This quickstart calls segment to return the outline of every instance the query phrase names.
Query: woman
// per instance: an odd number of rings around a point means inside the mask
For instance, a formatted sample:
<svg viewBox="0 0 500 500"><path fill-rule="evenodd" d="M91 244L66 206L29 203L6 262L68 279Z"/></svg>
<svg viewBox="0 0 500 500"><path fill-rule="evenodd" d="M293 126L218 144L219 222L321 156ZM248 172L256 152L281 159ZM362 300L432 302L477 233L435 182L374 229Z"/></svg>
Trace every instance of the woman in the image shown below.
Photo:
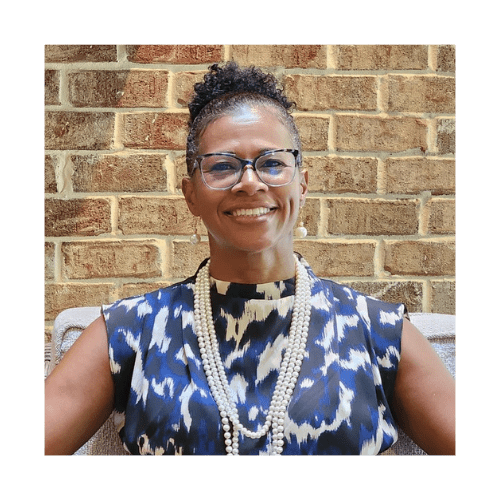
<svg viewBox="0 0 500 500"><path fill-rule="evenodd" d="M181 185L189 210L207 226L211 258L202 264L195 276L173 286L103 307L103 315L88 327L46 381L46 454L71 454L91 437L115 408L117 428L127 450L134 454L375 454L388 449L397 439L397 423L429 454L454 454L454 381L423 336L404 317L404 305L384 303L327 280L319 280L302 257L293 253L293 231L307 193L308 172L302 169L300 139L289 110L291 104L277 87L275 78L253 68L241 69L231 62L224 67L212 66L203 83L195 86L187 148L188 175Z"/></svg>

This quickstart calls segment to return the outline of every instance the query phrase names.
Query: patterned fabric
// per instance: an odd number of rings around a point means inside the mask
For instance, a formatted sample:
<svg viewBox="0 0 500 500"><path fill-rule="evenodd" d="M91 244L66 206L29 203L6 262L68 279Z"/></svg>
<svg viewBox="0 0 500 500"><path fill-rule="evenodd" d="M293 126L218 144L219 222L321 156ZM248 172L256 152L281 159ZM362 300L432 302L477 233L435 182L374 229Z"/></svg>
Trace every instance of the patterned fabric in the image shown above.
<svg viewBox="0 0 500 500"><path fill-rule="evenodd" d="M385 303L328 280L318 279L302 257L312 282L312 307L308 342L299 378L290 402L285 422L284 455L315 454L377 454L389 448L397 439L397 427L389 408L399 360L404 305ZM216 404L211 395L201 361L194 325L193 302L194 282L193 278L152 293L121 300L103 308L109 339L109 356L115 384L115 422L125 447L131 454L189 454L212 455L226 454L221 421ZM294 299L294 279L262 285L241 285L212 280L211 294L215 326L229 383L236 399L241 423L254 431L264 423L283 354L286 347ZM240 454L268 454L271 438L249 439L240 435Z"/></svg>

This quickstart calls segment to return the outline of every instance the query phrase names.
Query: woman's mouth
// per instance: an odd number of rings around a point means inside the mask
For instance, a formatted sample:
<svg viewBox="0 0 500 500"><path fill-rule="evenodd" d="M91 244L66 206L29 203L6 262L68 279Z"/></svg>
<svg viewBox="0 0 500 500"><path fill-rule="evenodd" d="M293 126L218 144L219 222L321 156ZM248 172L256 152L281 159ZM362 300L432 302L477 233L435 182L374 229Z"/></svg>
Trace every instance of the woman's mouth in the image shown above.
<svg viewBox="0 0 500 500"><path fill-rule="evenodd" d="M275 207L271 208L267 207L260 207L256 208L246 208L237 209L227 212L229 215L241 217L241 216L250 217L256 217L264 215L276 209Z"/></svg>

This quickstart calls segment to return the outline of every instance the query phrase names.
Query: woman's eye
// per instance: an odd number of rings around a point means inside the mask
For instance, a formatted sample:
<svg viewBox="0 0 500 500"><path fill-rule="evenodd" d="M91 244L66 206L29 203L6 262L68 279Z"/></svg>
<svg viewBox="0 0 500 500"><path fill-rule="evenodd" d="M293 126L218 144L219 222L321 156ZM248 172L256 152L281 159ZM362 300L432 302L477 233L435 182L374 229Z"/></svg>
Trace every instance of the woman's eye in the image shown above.
<svg viewBox="0 0 500 500"><path fill-rule="evenodd" d="M281 171L285 166L283 163L277 160L267 160L264 164L260 166L260 169L265 171L269 173L276 173L281 172Z"/></svg>
<svg viewBox="0 0 500 500"><path fill-rule="evenodd" d="M235 171L236 169L235 165L232 164L228 162L217 162L209 167L208 171L212 173L231 173Z"/></svg>

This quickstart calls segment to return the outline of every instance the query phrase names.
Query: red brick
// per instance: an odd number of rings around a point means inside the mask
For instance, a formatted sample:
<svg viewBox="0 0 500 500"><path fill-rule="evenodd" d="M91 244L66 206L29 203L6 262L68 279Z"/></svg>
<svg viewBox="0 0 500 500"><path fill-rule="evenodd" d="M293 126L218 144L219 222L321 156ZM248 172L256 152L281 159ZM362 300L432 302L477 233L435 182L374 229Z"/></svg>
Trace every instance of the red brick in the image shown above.
<svg viewBox="0 0 500 500"><path fill-rule="evenodd" d="M455 119L438 119L437 122L437 148L439 154L455 154Z"/></svg>
<svg viewBox="0 0 500 500"><path fill-rule="evenodd" d="M74 107L165 107L169 75L169 71L140 71L136 70L102 71L89 70L69 73L69 100Z"/></svg>
<svg viewBox="0 0 500 500"><path fill-rule="evenodd" d="M62 63L81 62L108 62L117 61L117 50L115 45L45 45L45 62L49 63L64 62Z"/></svg>
<svg viewBox="0 0 500 500"><path fill-rule="evenodd" d="M439 276L446 275L453 275L455 271L455 243L451 241L421 241L401 241L385 242L385 264L384 269L393 275Z"/></svg>
<svg viewBox="0 0 500 500"><path fill-rule="evenodd" d="M160 251L156 243L150 240L138 241L97 241L64 242L60 245L63 258L63 275L69 279L87 279L117 277L152 278L161 276Z"/></svg>
<svg viewBox="0 0 500 500"><path fill-rule="evenodd" d="M188 210L186 203L183 197L135 197L123 197L119 199L119 211L118 228L125 234L159 234L191 235L194 231L194 223L195 219Z"/></svg>
<svg viewBox="0 0 500 500"><path fill-rule="evenodd" d="M418 233L418 216L419 202L415 200L394 200L352 199L341 198L339 199L327 200L328 214L328 233L336 235L405 235Z"/></svg>
<svg viewBox="0 0 500 500"><path fill-rule="evenodd" d="M164 191L168 190L167 173L164 168L165 154L109 154L107 155L72 155L73 172L72 179L74 192L133 192Z"/></svg>
<svg viewBox="0 0 500 500"><path fill-rule="evenodd" d="M244 66L254 65L258 67L273 67L275 66L289 68L326 68L326 46L321 45L231 45L232 53L232 59Z"/></svg>
<svg viewBox="0 0 500 500"><path fill-rule="evenodd" d="M428 65L428 47L425 45L343 45L334 47L337 59L337 69L348 70L419 70L426 69Z"/></svg>
<svg viewBox="0 0 500 500"><path fill-rule="evenodd" d="M194 84L203 81L203 77L207 71L201 71L199 72L182 72L173 75L172 82L172 102L186 108L190 101L194 92Z"/></svg>
<svg viewBox="0 0 500 500"><path fill-rule="evenodd" d="M296 240L294 243L294 249L305 257L305 258L315 271L316 275L324 277L349 276L372 276L374 272L374 262L375 242L361 242L357 241L353 242L341 243L333 241L316 241Z"/></svg>
<svg viewBox="0 0 500 500"><path fill-rule="evenodd" d="M455 234L455 200L449 199L430 199L426 207L429 211L428 234Z"/></svg>
<svg viewBox="0 0 500 500"><path fill-rule="evenodd" d="M47 111L45 117L45 147L49 150L69 150L73 149L82 150L104 150L113 148L114 138L115 114L111 112L83 112L61 111Z"/></svg>
<svg viewBox="0 0 500 500"><path fill-rule="evenodd" d="M421 119L398 117L382 118L377 116L337 115L337 149L341 151L371 151L400 152L417 148L427 151L427 124Z"/></svg>
<svg viewBox="0 0 500 500"><path fill-rule="evenodd" d="M139 63L162 63L185 64L201 64L222 61L224 52L224 45L126 45L127 57L129 61Z"/></svg>
<svg viewBox="0 0 500 500"><path fill-rule="evenodd" d="M341 110L377 110L377 85L376 78L371 76L340 76L296 75L289 75L284 77L284 89L289 99L295 102L298 109L310 111L330 109Z"/></svg>
<svg viewBox="0 0 500 500"><path fill-rule="evenodd" d="M396 303L404 303L409 312L423 312L423 307L422 299L423 297L423 283L412 281L345 281L343 279L342 283L360 292L374 297L387 302Z"/></svg>
<svg viewBox="0 0 500 500"><path fill-rule="evenodd" d="M302 221L307 231L309 237L317 235L319 231L321 204L320 198L315 198L308 196L305 204L301 212Z"/></svg>
<svg viewBox="0 0 500 500"><path fill-rule="evenodd" d="M44 175L45 193L56 193L57 191L56 171L56 167L58 159L55 155L45 155L45 171Z"/></svg>
<svg viewBox="0 0 500 500"><path fill-rule="evenodd" d="M388 107L388 112L442 113L447 113L451 114L455 112L455 78L451 77L417 76L390 75L388 83L388 92L389 96Z"/></svg>
<svg viewBox="0 0 500 500"><path fill-rule="evenodd" d="M374 158L368 158L364 157L358 158L337 157L329 156L315 156L307 157L303 157L303 165L307 169L309 178L308 188L310 192L335 193L367 193L376 192L377 186L377 160Z"/></svg>
<svg viewBox="0 0 500 500"><path fill-rule="evenodd" d="M60 72L57 70L45 70L45 105L59 105L60 103L59 95L60 83Z"/></svg>
<svg viewBox="0 0 500 500"><path fill-rule="evenodd" d="M328 117L308 116L298 115L293 118L295 118L295 122L298 129L304 151L319 151L328 149L328 132L330 120Z"/></svg>
<svg viewBox="0 0 500 500"><path fill-rule="evenodd" d="M187 277L194 275L198 267L205 258L209 257L209 247L208 242L204 241L201 242L196 245L192 245L189 241L172 241L172 253L170 261L170 276L177 279L184 279Z"/></svg>
<svg viewBox="0 0 500 500"><path fill-rule="evenodd" d="M75 283L47 283L45 286L45 321L53 321L59 313L68 308L90 306L100 306L112 302L111 295L114 285L107 283L87 283L83 284Z"/></svg>
<svg viewBox="0 0 500 500"><path fill-rule="evenodd" d="M176 177L176 189L181 190L182 188L182 178L187 177L186 154L181 154L174 158L174 162Z"/></svg>
<svg viewBox="0 0 500 500"><path fill-rule="evenodd" d="M109 201L104 199L45 199L45 235L50 237L65 236L95 236L101 234L111 232L111 210Z"/></svg>
<svg viewBox="0 0 500 500"><path fill-rule="evenodd" d="M437 48L437 68L436 68L438 72L455 72L455 45L439 45Z"/></svg>
<svg viewBox="0 0 500 500"><path fill-rule="evenodd" d="M434 195L451 194L455 194L455 160L451 159L446 159L426 157L410 157L406 158L388 158L385 163L386 171L387 193L415 194L425 191L429 191Z"/></svg>
<svg viewBox="0 0 500 500"><path fill-rule="evenodd" d="M45 280L54 280L54 268L55 248L55 244L51 242L45 242Z"/></svg>
<svg viewBox="0 0 500 500"><path fill-rule="evenodd" d="M444 314L456 314L456 298L455 281L450 281L430 281L431 287L431 308L430 312Z"/></svg>
<svg viewBox="0 0 500 500"><path fill-rule="evenodd" d="M150 149L185 150L187 134L187 127L189 116L187 113L127 113L123 115L124 123L124 130L123 143L126 148Z"/></svg>

